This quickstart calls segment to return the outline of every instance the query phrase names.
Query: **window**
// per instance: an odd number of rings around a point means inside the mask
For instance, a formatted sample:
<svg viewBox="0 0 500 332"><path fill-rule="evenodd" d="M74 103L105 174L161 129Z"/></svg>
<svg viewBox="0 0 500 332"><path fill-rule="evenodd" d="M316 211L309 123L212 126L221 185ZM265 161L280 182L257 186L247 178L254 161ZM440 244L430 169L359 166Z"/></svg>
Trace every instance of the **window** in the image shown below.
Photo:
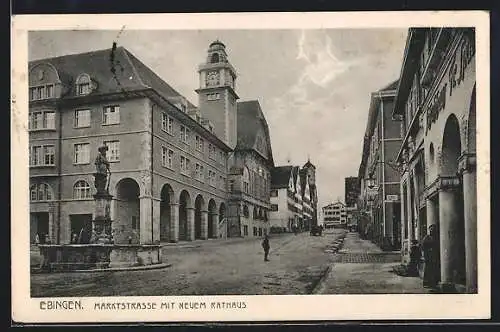
<svg viewBox="0 0 500 332"><path fill-rule="evenodd" d="M244 225L243 227L245 228L243 228L244 232L244 236L248 236L248 225Z"/></svg>
<svg viewBox="0 0 500 332"><path fill-rule="evenodd" d="M90 111L89 109L85 109L83 110L76 110L75 113L74 127L78 128L89 127L90 127Z"/></svg>
<svg viewBox="0 0 500 332"><path fill-rule="evenodd" d="M271 190L270 192L270 196L273 197L277 197L278 195L278 190Z"/></svg>
<svg viewBox="0 0 500 332"><path fill-rule="evenodd" d="M219 162L223 165L225 164L225 160L223 151L219 151Z"/></svg>
<svg viewBox="0 0 500 332"><path fill-rule="evenodd" d="M120 159L120 142L118 141L106 141L105 140L104 145L108 147L108 153L107 157L109 162L118 162Z"/></svg>
<svg viewBox="0 0 500 332"><path fill-rule="evenodd" d="M167 114L163 113L162 116L162 130L168 132L166 133L172 134L173 132L173 119L169 116Z"/></svg>
<svg viewBox="0 0 500 332"><path fill-rule="evenodd" d="M257 234L257 227L253 227L253 235L256 236L257 236L258 232Z"/></svg>
<svg viewBox="0 0 500 332"><path fill-rule="evenodd" d="M278 205L276 204L271 204L271 211L278 211Z"/></svg>
<svg viewBox="0 0 500 332"><path fill-rule="evenodd" d="M208 172L209 183L212 187L216 187L216 173L214 171L210 170Z"/></svg>
<svg viewBox="0 0 500 332"><path fill-rule="evenodd" d="M182 155L180 159L181 173L188 176L189 176L190 162L191 161L187 158L183 156Z"/></svg>
<svg viewBox="0 0 500 332"><path fill-rule="evenodd" d="M74 163L77 164L88 164L90 161L90 144L88 143L82 143L80 144L75 144L74 147Z"/></svg>
<svg viewBox="0 0 500 332"><path fill-rule="evenodd" d="M29 96L30 100L38 100L49 99L54 97L54 85L52 84L48 84L46 85L38 86L29 88Z"/></svg>
<svg viewBox="0 0 500 332"><path fill-rule="evenodd" d="M182 125L181 124L180 135L181 141L185 143L185 144L189 144L189 129L186 127Z"/></svg>
<svg viewBox="0 0 500 332"><path fill-rule="evenodd" d="M118 105L114 105L112 106L108 106L104 107L103 112L103 124L106 125L119 124L120 122L120 109Z"/></svg>
<svg viewBox="0 0 500 332"><path fill-rule="evenodd" d="M215 159L216 151L215 152L216 148L211 144L209 144L209 158L213 160Z"/></svg>
<svg viewBox="0 0 500 332"><path fill-rule="evenodd" d="M44 183L39 183L41 184L35 184L30 187L30 200L33 201L48 201L53 200L53 194L52 189L48 184Z"/></svg>
<svg viewBox="0 0 500 332"><path fill-rule="evenodd" d="M36 146L30 146L29 160L30 166L55 166L55 145L40 145Z"/></svg>
<svg viewBox="0 0 500 332"><path fill-rule="evenodd" d="M223 176L219 176L219 183L220 189L225 190L226 188L226 182Z"/></svg>
<svg viewBox="0 0 500 332"><path fill-rule="evenodd" d="M53 111L36 111L38 112L33 112L29 114L29 129L31 130L54 129L55 129L55 112Z"/></svg>
<svg viewBox="0 0 500 332"><path fill-rule="evenodd" d="M229 190L230 192L234 192L234 180L230 180L229 183Z"/></svg>
<svg viewBox="0 0 500 332"><path fill-rule="evenodd" d="M249 180L250 182L249 176L249 172L247 168L248 167L244 167L243 172L243 191L247 194L249 194L250 193L249 188Z"/></svg>
<svg viewBox="0 0 500 332"><path fill-rule="evenodd" d="M78 94L76 95L86 95L90 93L91 91L91 84L90 77L86 74L81 74L77 79L76 83L77 89L76 93Z"/></svg>
<svg viewBox="0 0 500 332"><path fill-rule="evenodd" d="M173 157L174 153L173 150L169 149L165 147L162 147L162 166L173 169Z"/></svg>
<svg viewBox="0 0 500 332"><path fill-rule="evenodd" d="M212 101L221 99L220 98L220 94L218 93L209 93L211 94L207 94L207 100Z"/></svg>
<svg viewBox="0 0 500 332"><path fill-rule="evenodd" d="M204 152L204 139L201 137L197 135L195 138L196 142L196 149L201 152Z"/></svg>
<svg viewBox="0 0 500 332"><path fill-rule="evenodd" d="M75 183L75 184L73 188L73 198L76 199L87 199L92 198L91 191L91 189L89 183L84 180L80 180Z"/></svg>
<svg viewBox="0 0 500 332"><path fill-rule="evenodd" d="M136 216L132 216L131 221L132 225L132 229L137 230L139 229L139 223L137 222L137 218Z"/></svg>
<svg viewBox="0 0 500 332"><path fill-rule="evenodd" d="M198 163L196 163L195 166L195 175L196 179L202 182L204 181L204 167Z"/></svg>

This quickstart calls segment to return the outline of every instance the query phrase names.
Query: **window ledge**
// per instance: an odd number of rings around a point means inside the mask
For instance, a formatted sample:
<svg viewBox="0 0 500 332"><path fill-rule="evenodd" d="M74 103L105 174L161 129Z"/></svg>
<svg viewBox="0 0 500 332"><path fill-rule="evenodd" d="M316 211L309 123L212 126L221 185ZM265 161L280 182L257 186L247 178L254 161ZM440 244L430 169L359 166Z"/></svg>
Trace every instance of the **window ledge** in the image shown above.
<svg viewBox="0 0 500 332"><path fill-rule="evenodd" d="M78 163L73 163L73 165L90 165L90 162L80 162Z"/></svg>
<svg viewBox="0 0 500 332"><path fill-rule="evenodd" d="M91 128L91 125L86 125L88 126L73 126L73 129L78 129Z"/></svg>
<svg viewBox="0 0 500 332"><path fill-rule="evenodd" d="M29 129L29 132L38 132L51 131L55 132L58 130L55 128L42 128L38 129L39 128L35 129Z"/></svg>
<svg viewBox="0 0 500 332"><path fill-rule="evenodd" d="M33 168L49 168L57 166L54 164L50 165L31 165L28 167Z"/></svg>
<svg viewBox="0 0 500 332"><path fill-rule="evenodd" d="M118 125L121 123L119 122L117 123L111 123L105 124L107 123L102 123L102 126L109 126Z"/></svg>

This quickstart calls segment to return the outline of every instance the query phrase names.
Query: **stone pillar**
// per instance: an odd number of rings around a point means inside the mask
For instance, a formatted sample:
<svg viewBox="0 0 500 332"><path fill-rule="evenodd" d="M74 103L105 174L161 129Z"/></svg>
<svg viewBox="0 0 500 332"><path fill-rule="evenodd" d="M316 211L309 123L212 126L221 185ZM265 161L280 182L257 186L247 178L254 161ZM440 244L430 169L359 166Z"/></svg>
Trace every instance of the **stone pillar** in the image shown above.
<svg viewBox="0 0 500 332"><path fill-rule="evenodd" d="M52 203L49 207L48 218L48 232L51 244L52 243L56 243L55 229L54 220L55 207L52 206Z"/></svg>
<svg viewBox="0 0 500 332"><path fill-rule="evenodd" d="M206 210L202 210L201 213L201 239L205 239L204 240L208 239L208 211Z"/></svg>
<svg viewBox="0 0 500 332"><path fill-rule="evenodd" d="M140 197L140 244L152 244L153 240L152 230L152 197Z"/></svg>
<svg viewBox="0 0 500 332"><path fill-rule="evenodd" d="M152 222L153 242L155 243L159 243L160 241L160 214L161 210L160 203L161 203L160 199L154 198L152 199L153 209Z"/></svg>
<svg viewBox="0 0 500 332"><path fill-rule="evenodd" d="M456 267L456 257L458 249L457 236L457 229L459 215L456 189L460 184L458 177L440 177L439 190L439 220L440 248L441 278L441 286L444 291L451 290L453 285L453 274Z"/></svg>
<svg viewBox="0 0 500 332"><path fill-rule="evenodd" d="M213 213L212 216L212 234L208 235L213 238L218 238L218 228L219 214L217 213Z"/></svg>
<svg viewBox="0 0 500 332"><path fill-rule="evenodd" d="M188 207L186 208L187 212L187 231L186 229L187 235L187 240L192 242L195 238L195 209L192 207Z"/></svg>
<svg viewBox="0 0 500 332"><path fill-rule="evenodd" d="M469 155L462 155L460 159L460 167L463 179L464 214L465 230L465 244L466 266L466 282L467 292L472 293L477 292L477 199L476 176L476 156L471 154Z"/></svg>
<svg viewBox="0 0 500 332"><path fill-rule="evenodd" d="M412 222L413 218L413 211L411 199L411 188L410 181L412 181L410 177L406 187L406 201L407 219L406 221L408 233L408 248L410 248L411 244L411 242L414 238Z"/></svg>
<svg viewBox="0 0 500 332"><path fill-rule="evenodd" d="M170 237L170 242L178 242L179 238L179 204L177 203L171 203L170 206L170 232L169 239Z"/></svg>
<svg viewBox="0 0 500 332"><path fill-rule="evenodd" d="M429 225L434 225L438 223L438 220L439 212L437 208L437 205L435 200L427 197L426 202L426 211L427 227L431 226ZM428 234L428 230L427 228L427 232Z"/></svg>

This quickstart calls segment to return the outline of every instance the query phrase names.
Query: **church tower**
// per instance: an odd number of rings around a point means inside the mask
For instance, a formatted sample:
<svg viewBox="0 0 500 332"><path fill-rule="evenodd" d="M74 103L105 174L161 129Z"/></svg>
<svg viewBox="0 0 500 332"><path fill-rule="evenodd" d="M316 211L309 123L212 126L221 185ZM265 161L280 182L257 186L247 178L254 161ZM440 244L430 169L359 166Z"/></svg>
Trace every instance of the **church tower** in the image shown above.
<svg viewBox="0 0 500 332"><path fill-rule="evenodd" d="M230 147L234 149L237 142L237 101L239 98L235 91L235 83L237 75L235 70L228 60L225 45L217 39L209 45L207 57L205 63L201 64L198 69L200 87L196 90L199 100L198 104L203 116L213 124L215 134Z"/></svg>

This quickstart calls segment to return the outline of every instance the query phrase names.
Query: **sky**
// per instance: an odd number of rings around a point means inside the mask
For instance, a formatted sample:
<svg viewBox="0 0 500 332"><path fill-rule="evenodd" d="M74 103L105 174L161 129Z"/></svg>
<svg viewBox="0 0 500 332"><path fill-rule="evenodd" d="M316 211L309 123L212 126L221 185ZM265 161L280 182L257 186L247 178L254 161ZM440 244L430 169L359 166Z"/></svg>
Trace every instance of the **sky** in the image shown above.
<svg viewBox="0 0 500 332"><path fill-rule="evenodd" d="M361 157L363 137L366 126L371 92L379 90L399 78L408 29L380 29L261 30L147 30L100 31L84 30L34 31L29 33L28 48L29 61L44 58L111 48L113 41L126 48L154 71L170 85L197 106L198 98L195 90L200 85L196 66L205 61L208 47L212 41L219 39L226 45L229 59L239 74L236 83L240 101L257 99L261 105L269 126L273 157L276 165L303 165L309 158L317 168L316 178L320 207L337 200L344 201L344 177L357 176Z"/></svg>

